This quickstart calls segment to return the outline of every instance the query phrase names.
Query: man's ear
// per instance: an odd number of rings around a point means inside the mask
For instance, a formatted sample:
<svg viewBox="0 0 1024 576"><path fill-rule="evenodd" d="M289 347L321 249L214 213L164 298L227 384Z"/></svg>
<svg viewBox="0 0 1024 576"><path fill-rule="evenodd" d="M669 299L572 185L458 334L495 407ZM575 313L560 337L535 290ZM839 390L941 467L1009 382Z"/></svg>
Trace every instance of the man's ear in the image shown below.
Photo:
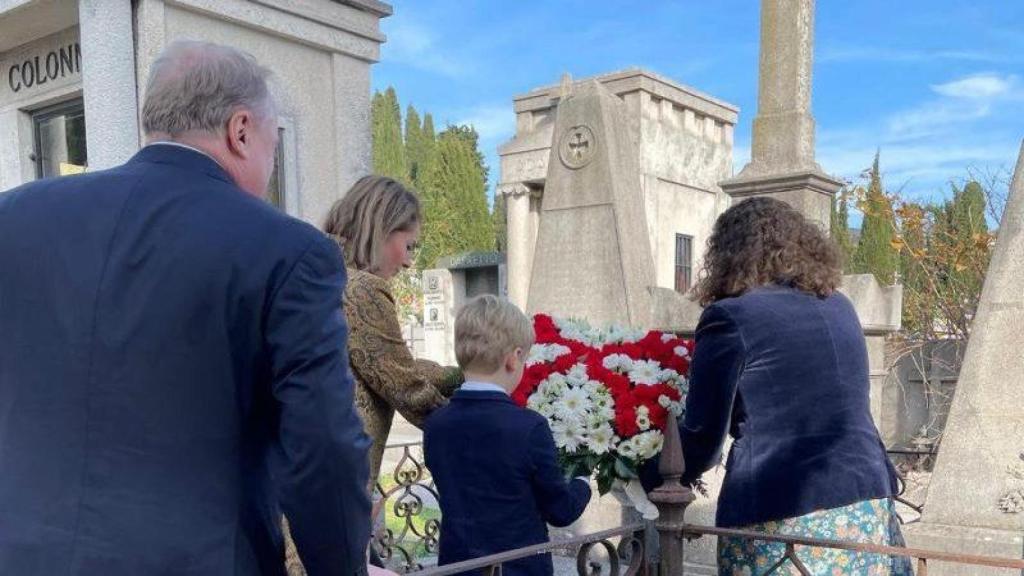
<svg viewBox="0 0 1024 576"><path fill-rule="evenodd" d="M251 111L244 109L240 109L233 113L229 119L227 125L227 143L229 149L232 153L247 159L251 151L250 147L251 141L255 127L255 119Z"/></svg>

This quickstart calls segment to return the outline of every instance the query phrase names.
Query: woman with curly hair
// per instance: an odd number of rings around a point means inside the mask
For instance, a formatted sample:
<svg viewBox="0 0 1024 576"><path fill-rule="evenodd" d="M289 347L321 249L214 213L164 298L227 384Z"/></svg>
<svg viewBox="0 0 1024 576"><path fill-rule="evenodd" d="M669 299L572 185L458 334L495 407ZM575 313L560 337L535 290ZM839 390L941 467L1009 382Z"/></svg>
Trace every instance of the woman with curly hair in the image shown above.
<svg viewBox="0 0 1024 576"><path fill-rule="evenodd" d="M897 489L896 475L870 415L868 357L860 323L851 302L836 290L842 277L839 250L820 228L782 201L760 197L736 204L719 217L709 240L695 297L705 307L698 326L685 418L680 427L686 466L684 481L691 482L718 463L727 434L735 439L728 456L716 521L717 525L780 535L801 536L896 545L903 543L891 500ZM799 558L812 574L911 574L907 558L836 550L797 548ZM783 558L785 546L721 536L718 550L720 574L760 574Z"/></svg>

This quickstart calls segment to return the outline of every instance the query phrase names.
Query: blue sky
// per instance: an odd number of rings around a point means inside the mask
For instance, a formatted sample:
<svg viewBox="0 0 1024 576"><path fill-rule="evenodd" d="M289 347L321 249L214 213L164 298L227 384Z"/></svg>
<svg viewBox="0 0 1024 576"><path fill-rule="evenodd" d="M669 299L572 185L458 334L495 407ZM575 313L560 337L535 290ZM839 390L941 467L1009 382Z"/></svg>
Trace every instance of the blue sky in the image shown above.
<svg viewBox="0 0 1024 576"><path fill-rule="evenodd" d="M472 123L481 135L481 145L491 168L491 189L498 178L497 147L514 134L513 96L543 85L556 84L564 71L578 78L631 67L646 68L741 107L735 142L734 170L739 171L749 158L751 123L756 112L759 0L657 0L649 3L611 0L393 0L394 15L381 23L389 41L382 48L382 61L373 68L373 86L378 89L395 86L402 104L433 112L438 127L448 123ZM984 170L1012 169L1024 132L1024 2L1017 0L817 0L813 109L817 124L817 158L827 172L855 180L879 147L886 186L914 199L937 199L948 193L948 182L964 177L969 166Z"/></svg>

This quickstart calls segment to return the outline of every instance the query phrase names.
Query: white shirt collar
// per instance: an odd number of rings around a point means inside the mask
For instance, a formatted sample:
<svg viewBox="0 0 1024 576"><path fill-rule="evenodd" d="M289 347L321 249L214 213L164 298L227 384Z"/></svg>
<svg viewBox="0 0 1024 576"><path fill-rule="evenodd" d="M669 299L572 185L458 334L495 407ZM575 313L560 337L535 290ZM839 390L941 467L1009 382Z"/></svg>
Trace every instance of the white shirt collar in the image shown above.
<svg viewBox="0 0 1024 576"><path fill-rule="evenodd" d="M499 392L508 396L508 392L502 387L494 383L473 381L468 381L461 385L460 389L469 392Z"/></svg>
<svg viewBox="0 0 1024 576"><path fill-rule="evenodd" d="M202 150L186 144L172 141L156 141L148 144L147 146L158 145L174 146L187 149L201 154L209 158L223 168L223 167L213 156Z"/></svg>

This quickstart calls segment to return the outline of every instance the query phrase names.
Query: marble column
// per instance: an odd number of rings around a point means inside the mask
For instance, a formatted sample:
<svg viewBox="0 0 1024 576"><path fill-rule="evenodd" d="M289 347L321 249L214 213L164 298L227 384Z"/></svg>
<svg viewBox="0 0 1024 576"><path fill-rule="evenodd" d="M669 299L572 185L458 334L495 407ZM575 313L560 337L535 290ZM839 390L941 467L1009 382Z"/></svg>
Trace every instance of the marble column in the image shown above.
<svg viewBox="0 0 1024 576"><path fill-rule="evenodd" d="M530 187L523 183L502 184L497 192L504 195L506 199L507 235L508 240L507 253L507 273L508 299L522 309L526 309L536 237L536 226L531 211L531 198L535 195Z"/></svg>
<svg viewBox="0 0 1024 576"><path fill-rule="evenodd" d="M138 107L131 3L123 0L79 0L79 19L82 55L82 79L84 98L88 167L90 171L100 170L118 165L129 159L139 149Z"/></svg>

